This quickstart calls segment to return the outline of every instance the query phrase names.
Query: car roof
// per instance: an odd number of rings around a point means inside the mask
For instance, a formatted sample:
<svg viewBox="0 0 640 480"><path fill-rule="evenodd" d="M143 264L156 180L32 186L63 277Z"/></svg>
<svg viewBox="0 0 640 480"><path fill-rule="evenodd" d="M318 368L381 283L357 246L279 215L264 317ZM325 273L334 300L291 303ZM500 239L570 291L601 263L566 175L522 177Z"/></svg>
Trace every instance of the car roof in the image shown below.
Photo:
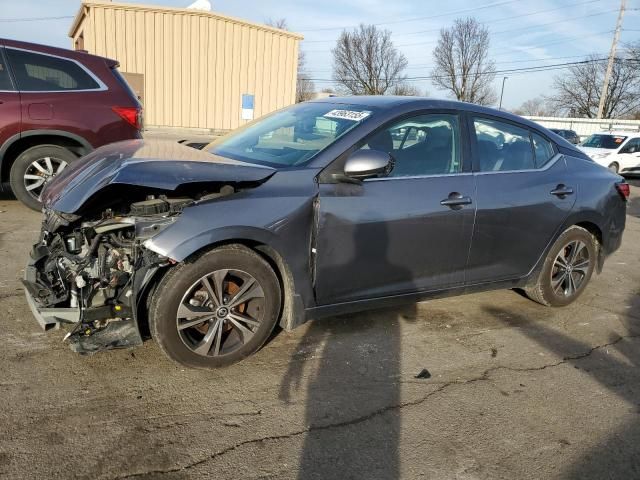
<svg viewBox="0 0 640 480"><path fill-rule="evenodd" d="M30 50L35 52L79 60L85 57L101 58L106 60L109 65L117 65L118 61L111 59L91 54L82 50L74 50L56 47L47 45L15 40L3 38L0 38L0 46L11 47L18 49Z"/></svg>
<svg viewBox="0 0 640 480"><path fill-rule="evenodd" d="M613 130L611 131L606 131L596 132L593 134L597 135L601 135L622 136L631 137L635 138L636 137L640 137L640 132L635 131Z"/></svg>
<svg viewBox="0 0 640 480"><path fill-rule="evenodd" d="M378 95L372 96L362 95L364 96L357 96L327 97L309 101L312 103L324 103L345 104L362 106L374 108L390 108L402 105L406 106L410 106L416 109L450 109L495 116L523 124L538 130L543 129L540 125L522 117L510 113L505 111L470 103L457 101L413 96Z"/></svg>

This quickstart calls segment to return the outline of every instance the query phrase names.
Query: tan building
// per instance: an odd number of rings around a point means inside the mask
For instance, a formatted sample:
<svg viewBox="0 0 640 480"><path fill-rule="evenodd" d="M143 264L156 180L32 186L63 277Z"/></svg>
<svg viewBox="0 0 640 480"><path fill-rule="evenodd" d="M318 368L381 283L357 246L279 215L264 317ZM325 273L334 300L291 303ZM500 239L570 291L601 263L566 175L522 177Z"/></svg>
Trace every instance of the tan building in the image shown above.
<svg viewBox="0 0 640 480"><path fill-rule="evenodd" d="M88 0L83 2L69 32L74 48L118 60L120 64L120 70L142 99L145 110L145 124L149 126L209 129L216 131L232 129L272 111L294 103L295 97L298 49L302 35L205 11Z"/></svg>

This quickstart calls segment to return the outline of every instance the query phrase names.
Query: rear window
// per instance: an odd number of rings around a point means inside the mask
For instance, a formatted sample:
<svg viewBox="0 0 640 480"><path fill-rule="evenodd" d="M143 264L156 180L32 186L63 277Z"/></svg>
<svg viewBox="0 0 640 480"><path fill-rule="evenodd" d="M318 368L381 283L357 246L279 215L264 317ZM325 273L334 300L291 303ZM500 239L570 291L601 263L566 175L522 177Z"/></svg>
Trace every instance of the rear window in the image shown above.
<svg viewBox="0 0 640 480"><path fill-rule="evenodd" d="M580 146L594 148L612 149L616 149L620 147L627 137L625 136L614 135L600 134L593 134L586 139Z"/></svg>
<svg viewBox="0 0 640 480"><path fill-rule="evenodd" d="M46 91L91 90L100 88L99 84L87 71L74 61L48 55L26 51L7 48L6 53L13 72L19 91Z"/></svg>
<svg viewBox="0 0 640 480"><path fill-rule="evenodd" d="M536 165L539 168L547 164L555 155L555 151L553 145L548 141L541 136L535 133L532 133L532 137L534 148L535 157Z"/></svg>
<svg viewBox="0 0 640 480"><path fill-rule="evenodd" d="M138 101L138 97L137 96L127 81L115 66L111 70L117 80L123 88L130 96L133 100Z"/></svg>

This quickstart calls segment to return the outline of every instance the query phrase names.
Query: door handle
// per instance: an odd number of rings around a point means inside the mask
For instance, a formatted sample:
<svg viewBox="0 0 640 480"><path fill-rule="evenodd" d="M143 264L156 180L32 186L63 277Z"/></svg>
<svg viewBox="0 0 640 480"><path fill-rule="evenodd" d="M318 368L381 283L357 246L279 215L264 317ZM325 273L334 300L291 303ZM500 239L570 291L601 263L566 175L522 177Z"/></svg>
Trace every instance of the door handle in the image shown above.
<svg viewBox="0 0 640 480"><path fill-rule="evenodd" d="M440 205L449 207L455 210L461 209L464 205L468 205L472 203L471 197L464 196L457 192L451 192L447 198L440 201Z"/></svg>
<svg viewBox="0 0 640 480"><path fill-rule="evenodd" d="M568 195L572 195L574 192L572 188L567 186L563 184L559 184L555 189L550 192L550 194L556 196L560 198L564 198Z"/></svg>

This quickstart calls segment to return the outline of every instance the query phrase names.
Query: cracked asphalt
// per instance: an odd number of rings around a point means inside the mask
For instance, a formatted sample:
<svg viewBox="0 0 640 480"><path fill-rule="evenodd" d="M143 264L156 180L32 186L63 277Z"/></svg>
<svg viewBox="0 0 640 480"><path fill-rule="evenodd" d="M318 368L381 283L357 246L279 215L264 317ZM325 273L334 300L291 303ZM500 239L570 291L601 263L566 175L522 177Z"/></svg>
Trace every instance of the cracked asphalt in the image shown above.
<svg viewBox="0 0 640 480"><path fill-rule="evenodd" d="M562 309L546 309L509 290L431 301L416 305L310 322L291 333L280 333L258 354L236 366L213 372L184 370L165 359L152 341L135 350L118 350L84 358L72 353L62 341L64 331L42 333L28 310L19 280L28 249L39 228L39 216L8 197L0 197L0 343L0 478L62 478L121 479L125 478L308 479L503 479L526 478L565 479L640 479L640 181L632 180L632 194L623 244L576 304Z"/></svg>

